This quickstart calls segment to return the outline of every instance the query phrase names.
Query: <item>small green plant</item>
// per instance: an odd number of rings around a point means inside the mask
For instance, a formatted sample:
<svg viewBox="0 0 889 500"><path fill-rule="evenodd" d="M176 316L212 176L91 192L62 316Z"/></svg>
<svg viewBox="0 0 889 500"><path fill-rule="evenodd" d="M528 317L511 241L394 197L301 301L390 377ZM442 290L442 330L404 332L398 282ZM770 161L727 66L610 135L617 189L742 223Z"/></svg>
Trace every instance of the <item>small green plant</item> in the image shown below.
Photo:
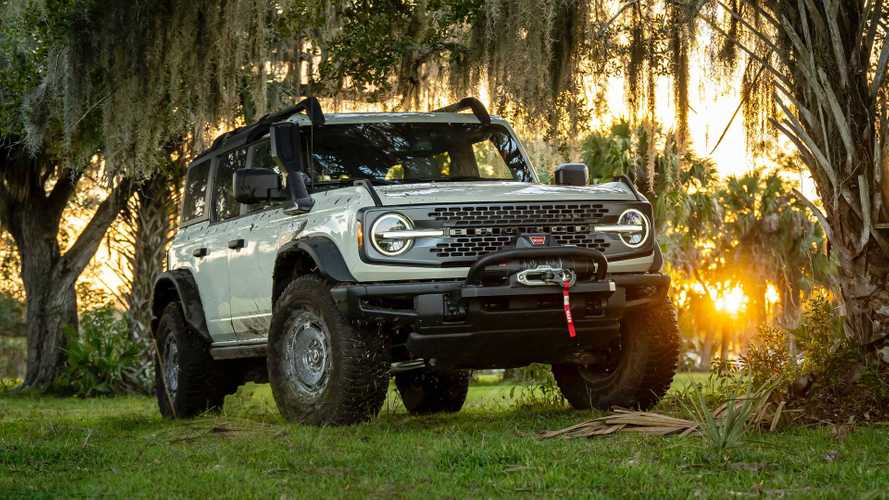
<svg viewBox="0 0 889 500"><path fill-rule="evenodd" d="M59 391L83 397L89 397L127 393L147 393L151 386L152 375L147 346L130 338L128 322L109 306L104 306L85 312L81 317L79 330L68 329L67 365L58 382Z"/></svg>
<svg viewBox="0 0 889 500"><path fill-rule="evenodd" d="M510 389L510 397L520 406L550 408L560 407L564 406L564 400L553 376L549 365L535 363L517 370L517 374L511 379L519 382Z"/></svg>
<svg viewBox="0 0 889 500"><path fill-rule="evenodd" d="M727 459L731 451L738 448L746 442L750 432L758 426L763 415L763 410L776 386L775 382L769 382L754 389L750 389L742 396L729 397L722 405L711 411L703 385L699 385L691 392L686 402L686 409L695 422L708 450L713 456Z"/></svg>

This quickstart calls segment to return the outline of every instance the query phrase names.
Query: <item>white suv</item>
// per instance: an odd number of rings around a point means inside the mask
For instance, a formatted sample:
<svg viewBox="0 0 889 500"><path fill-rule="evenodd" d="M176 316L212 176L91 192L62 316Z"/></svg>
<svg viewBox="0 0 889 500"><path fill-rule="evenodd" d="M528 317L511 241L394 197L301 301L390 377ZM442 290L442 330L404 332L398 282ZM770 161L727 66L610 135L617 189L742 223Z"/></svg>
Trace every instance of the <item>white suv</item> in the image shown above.
<svg viewBox="0 0 889 500"><path fill-rule="evenodd" d="M489 113L472 97L431 113L323 114L317 100L311 99L222 136L189 166L180 226L169 254L168 271L157 279L154 294L157 397L162 415L182 418L222 407L224 397L247 380L270 382L280 411L286 419L313 424L347 424L370 419L380 410L392 375L406 408L413 413L460 410L466 396L470 369L519 367L533 362L549 363L564 396L574 408L651 407L668 389L676 368L678 331L651 219L651 206L626 178L589 187L584 164L564 164L555 170L556 185L541 185L522 146L509 124Z"/></svg>

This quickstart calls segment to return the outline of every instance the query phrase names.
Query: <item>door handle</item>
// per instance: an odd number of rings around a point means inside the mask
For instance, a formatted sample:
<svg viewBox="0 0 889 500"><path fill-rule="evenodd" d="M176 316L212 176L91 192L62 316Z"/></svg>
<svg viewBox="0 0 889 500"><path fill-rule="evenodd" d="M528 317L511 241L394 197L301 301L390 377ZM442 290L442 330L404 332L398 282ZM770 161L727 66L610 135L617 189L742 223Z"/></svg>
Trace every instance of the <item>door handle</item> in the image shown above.
<svg viewBox="0 0 889 500"><path fill-rule="evenodd" d="M199 248L195 248L192 252L193 257L197 258L201 258L205 257L208 253L208 252L207 248L203 247Z"/></svg>
<svg viewBox="0 0 889 500"><path fill-rule="evenodd" d="M243 248L245 245L245 240L243 239L237 239L233 240L228 241L228 248L231 249L235 250Z"/></svg>

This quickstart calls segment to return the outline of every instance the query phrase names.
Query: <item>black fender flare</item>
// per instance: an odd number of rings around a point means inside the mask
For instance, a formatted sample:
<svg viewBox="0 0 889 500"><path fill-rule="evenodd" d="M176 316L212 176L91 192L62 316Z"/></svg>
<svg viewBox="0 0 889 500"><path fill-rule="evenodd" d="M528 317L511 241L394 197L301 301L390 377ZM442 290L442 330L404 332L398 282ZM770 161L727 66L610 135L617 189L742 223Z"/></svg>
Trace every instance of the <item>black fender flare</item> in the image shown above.
<svg viewBox="0 0 889 500"><path fill-rule="evenodd" d="M337 282L355 282L356 280L351 274L339 249L330 238L322 236L313 236L295 240L284 245L278 251L278 257L289 252L298 251L305 253L315 262L319 273Z"/></svg>
<svg viewBox="0 0 889 500"><path fill-rule="evenodd" d="M157 324L164 309L169 302L176 301L180 303L185 321L189 326L208 342L212 342L206 321L198 287L191 271L184 269L176 269L171 271L161 273L155 280L152 293L152 332L156 332Z"/></svg>
<svg viewBox="0 0 889 500"><path fill-rule="evenodd" d="M291 280L300 275L310 272L316 272L335 282L353 283L357 280L352 276L338 247L330 238L323 236L311 236L291 241L281 246L278 251L274 268L273 281L273 303Z"/></svg>

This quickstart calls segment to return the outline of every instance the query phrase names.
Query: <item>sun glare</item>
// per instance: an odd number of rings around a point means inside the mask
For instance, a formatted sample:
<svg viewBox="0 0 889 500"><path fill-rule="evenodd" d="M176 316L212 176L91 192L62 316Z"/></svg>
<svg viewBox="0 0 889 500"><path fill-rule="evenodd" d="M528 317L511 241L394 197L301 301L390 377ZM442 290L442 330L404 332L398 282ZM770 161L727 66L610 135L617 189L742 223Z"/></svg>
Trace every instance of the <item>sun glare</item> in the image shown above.
<svg viewBox="0 0 889 500"><path fill-rule="evenodd" d="M714 305L717 310L732 316L736 316L745 310L748 302L748 298L740 285L735 285L734 287L726 289L722 289L718 294L714 301Z"/></svg>
<svg viewBox="0 0 889 500"><path fill-rule="evenodd" d="M780 300L780 296L777 289L774 284L768 283L765 295L765 299L768 304L777 304Z"/></svg>

